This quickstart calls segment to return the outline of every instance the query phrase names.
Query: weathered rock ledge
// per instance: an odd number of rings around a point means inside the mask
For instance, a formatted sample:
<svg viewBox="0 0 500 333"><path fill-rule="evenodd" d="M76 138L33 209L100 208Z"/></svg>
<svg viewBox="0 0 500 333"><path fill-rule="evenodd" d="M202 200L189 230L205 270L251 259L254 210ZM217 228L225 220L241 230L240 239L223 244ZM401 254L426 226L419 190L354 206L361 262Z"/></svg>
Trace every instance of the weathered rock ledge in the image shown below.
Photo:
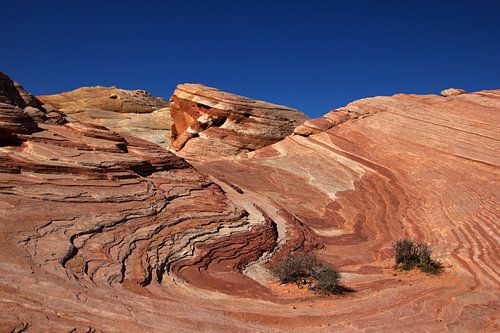
<svg viewBox="0 0 500 333"><path fill-rule="evenodd" d="M171 149L180 155L192 160L201 160L234 156L264 147L280 140L292 133L293 129L307 119L305 115L297 110L287 107L232 94L198 84L182 84L177 86L170 100L171 113L174 123L171 136Z"/></svg>

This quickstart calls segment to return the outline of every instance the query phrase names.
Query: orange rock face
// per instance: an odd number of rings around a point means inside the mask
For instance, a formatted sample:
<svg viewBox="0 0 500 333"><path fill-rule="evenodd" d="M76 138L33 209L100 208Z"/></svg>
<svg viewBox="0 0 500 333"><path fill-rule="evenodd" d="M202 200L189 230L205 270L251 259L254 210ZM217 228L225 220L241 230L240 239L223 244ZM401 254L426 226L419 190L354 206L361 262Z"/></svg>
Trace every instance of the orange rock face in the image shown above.
<svg viewBox="0 0 500 333"><path fill-rule="evenodd" d="M339 299L322 299L294 300L297 309L278 315L260 313L261 318L274 318L286 327L300 331L429 331L433 332L454 331L470 332L498 330L497 322L500 278L498 274L500 171L500 90L445 96L400 95L363 99L299 126L293 135L275 144L256 151L241 159L195 162L197 169L212 175L217 180L240 188L248 199L265 207L275 207L285 226L278 238L289 239L290 214L307 230L306 239L313 236L320 247L319 257L337 267L343 274L345 284L356 290L355 294ZM435 278L419 273L403 274L394 271L391 243L399 238L413 238L431 243L435 256L445 264L445 273ZM302 320L289 320L288 315Z"/></svg>
<svg viewBox="0 0 500 333"><path fill-rule="evenodd" d="M496 331L499 293L498 260L499 134L500 90L445 96L398 95L360 100L308 123L283 140L234 159L206 157L191 164L154 144L98 126L73 122L62 125L39 123L36 130L10 131L19 141L1 141L0 150L0 331L207 332L388 332ZM268 272L269 263L297 249L316 250L321 259L336 266L343 275L343 283L356 291L341 297L318 295L297 287L280 285ZM431 244L436 258L445 263L445 273L434 277L418 272L403 273L392 270L391 242L402 237L424 240ZM10 99L3 104L14 107Z"/></svg>
<svg viewBox="0 0 500 333"><path fill-rule="evenodd" d="M132 135L157 144L165 148L169 146L170 131L172 126L172 122L167 102L161 98L154 97L144 90L127 90L114 87L98 87L84 87L71 91L53 95L37 96L40 100L62 111L72 119L79 121L91 123L106 127L114 131L128 135Z"/></svg>
<svg viewBox="0 0 500 333"><path fill-rule="evenodd" d="M232 94L198 84L183 84L177 86L170 100L171 111L174 122L172 130L171 149L180 155L193 160L202 160L227 156L233 156L252 151L264 147L280 140L292 133L293 129L307 119L303 113L287 107Z"/></svg>

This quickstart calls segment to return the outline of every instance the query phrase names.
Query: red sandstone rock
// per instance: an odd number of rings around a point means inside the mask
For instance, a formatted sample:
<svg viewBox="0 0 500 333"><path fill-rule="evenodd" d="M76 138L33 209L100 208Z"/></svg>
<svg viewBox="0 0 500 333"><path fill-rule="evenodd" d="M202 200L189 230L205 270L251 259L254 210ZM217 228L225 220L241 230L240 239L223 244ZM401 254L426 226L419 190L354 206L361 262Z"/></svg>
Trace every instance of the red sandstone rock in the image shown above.
<svg viewBox="0 0 500 333"><path fill-rule="evenodd" d="M307 240L313 235L320 246L319 257L337 267L343 274L345 284L357 291L354 296L339 300L304 300L293 303L297 308L278 315L265 310L252 312L272 328L316 331L329 324L327 331L423 331L438 332L455 330L464 332L491 331L498 329L495 322L499 292L498 258L500 178L500 89L457 95L451 98L432 95L399 95L362 99L298 127L293 135L277 143L248 154L247 158L199 162L195 162L196 168L240 189L248 199L263 207L280 207L278 213L273 216L279 227L278 239L290 240L290 216L294 217L308 232L304 234ZM445 273L440 277L429 277L422 274L395 273L391 268L392 263L391 242L404 237L430 242L436 257L445 264ZM302 318L292 321L289 316Z"/></svg>
<svg viewBox="0 0 500 333"><path fill-rule="evenodd" d="M16 88L13 81L8 76L1 72L0 73L0 146L19 140L18 134L29 134L39 129L35 121L22 110L26 105L26 104Z"/></svg>
<svg viewBox="0 0 500 333"><path fill-rule="evenodd" d="M63 93L38 97L43 102L61 110L72 119L104 126L119 133L136 136L155 143L165 148L169 146L170 131L172 124L167 102L161 98L154 97L144 90L127 90L114 87L85 87Z"/></svg>
<svg viewBox="0 0 500 333"><path fill-rule="evenodd" d="M308 118L302 113L287 107L232 94L198 84L183 84L177 86L170 100L171 111L174 122L172 130L171 149L180 155L193 160L201 160L227 157L249 152L264 147L280 140L292 133L293 129Z"/></svg>
<svg viewBox="0 0 500 333"><path fill-rule="evenodd" d="M25 90L23 86L16 82L13 83L23 101L25 105L24 112L27 114L37 122L39 123L56 124L61 125L67 122L63 113L49 105L45 105L37 98L30 93Z"/></svg>
<svg viewBox="0 0 500 333"><path fill-rule="evenodd" d="M115 133L101 126L77 123L61 125L39 124L39 130L16 134L25 141L0 146L0 331L32 331L199 332L268 332L455 331L476 332L497 330L498 284L498 207L500 90L464 94L452 97L405 95L364 99L305 123L303 132L237 158L193 162L198 171L181 158L139 138ZM323 297L295 287L278 285L267 270L269 262L296 250L318 250L320 258L336 266L342 272L345 285L357 291L344 297ZM393 271L390 244L401 236L429 241L437 258L445 263L445 275L433 278L417 272L401 273ZM19 98L13 95L5 105L13 109ZM0 96L9 95L0 88Z"/></svg>
<svg viewBox="0 0 500 333"><path fill-rule="evenodd" d="M203 330L214 331L224 325L221 321L209 322L214 311L204 309L203 288L225 293L229 285L249 296L255 288L267 290L240 273L243 266L272 250L276 243L275 223L252 205L246 209L232 202L225 191L208 177L197 172L184 160L152 143L130 136L123 136L95 124L69 123L61 126L40 123L37 132L27 130L22 118L10 118L0 124L0 130L20 135L24 142L4 142L0 149L0 232L3 236L0 255L0 331L16 331L28 329L35 331L105 331L140 332L151 330L184 332L194 329L182 315L198 309L196 316L203 321ZM5 102L11 112L27 117L20 107ZM14 92L8 102L23 103ZM8 95L3 88L1 97Z"/></svg>
<svg viewBox="0 0 500 333"><path fill-rule="evenodd" d="M1 112L0 121L6 122L10 122L12 126L17 127L16 131L20 131L24 133L30 133L37 128L36 123L62 124L66 122L62 113L52 108L46 107L35 97L29 93L18 83L13 81L5 74L0 71L0 102L2 110ZM7 126L4 124L2 132L7 131ZM7 117L15 117L8 121ZM4 139L5 135L0 134Z"/></svg>
<svg viewBox="0 0 500 333"><path fill-rule="evenodd" d="M0 146L1 146L7 143L10 143L19 139L18 135L31 133L39 129L35 121L23 112L21 108L8 104L0 103Z"/></svg>
<svg viewBox="0 0 500 333"><path fill-rule="evenodd" d="M26 106L29 106L35 108L40 109L44 108L42 102L30 93L24 89L24 87L19 83L14 81L14 86L18 92L23 101Z"/></svg>

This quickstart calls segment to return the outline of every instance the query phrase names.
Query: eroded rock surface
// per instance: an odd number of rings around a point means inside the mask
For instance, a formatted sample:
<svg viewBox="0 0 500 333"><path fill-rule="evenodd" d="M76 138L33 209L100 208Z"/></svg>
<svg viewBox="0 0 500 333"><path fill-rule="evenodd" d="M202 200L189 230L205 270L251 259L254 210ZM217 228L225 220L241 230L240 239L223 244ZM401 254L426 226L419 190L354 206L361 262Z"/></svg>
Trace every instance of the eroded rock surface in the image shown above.
<svg viewBox="0 0 500 333"><path fill-rule="evenodd" d="M53 95L37 96L43 102L61 110L71 118L80 121L101 125L117 132L135 136L160 145L164 148L168 148L172 122L167 102L161 98L155 97L143 90L127 90L114 87L98 87L84 87L71 91Z"/></svg>
<svg viewBox="0 0 500 333"><path fill-rule="evenodd" d="M464 94L454 97L403 95L363 99L305 124L304 130L281 141L234 159L194 161L197 171L184 160L154 144L95 125L76 123L57 125L38 123L37 130L14 134L23 140L0 146L0 331L207 332L388 332L496 331L499 301L498 232L500 90ZM344 284L357 291L342 297L326 297L292 286L279 285L268 273L268 264L294 250L317 250L321 259L337 266L344 276ZM446 268L442 276L430 277L418 272L398 273L392 269L391 242L404 236L428 241Z"/></svg>
<svg viewBox="0 0 500 333"><path fill-rule="evenodd" d="M208 177L197 172L184 160L154 144L134 137L121 135L97 125L81 123L54 125L39 123L36 130L14 130L24 140L0 146L0 232L2 236L0 247L0 331L108 331L126 332L167 331L186 332L195 330L216 331L232 327L225 319L211 320L217 305L205 307L212 294L203 292L203 288L223 293L230 289L242 294L249 294L262 287L243 276L240 271L246 264L259 258L275 246L277 237L273 221L256 206L243 207L232 202L224 190ZM0 128L10 130L10 124L0 123ZM27 126L22 122L17 125L22 129Z"/></svg>
<svg viewBox="0 0 500 333"><path fill-rule="evenodd" d="M302 318L303 322L291 320L286 314L276 316L292 329L308 331L347 331L361 332L430 331L498 331L497 319L500 293L499 259L500 227L500 89L444 97L433 95L399 95L362 99L297 127L295 134L275 144L248 154L248 158L201 162L195 163L196 167L223 182L232 184L254 199L264 198L273 206L295 217L322 248L319 252L320 258L334 265L343 273L345 284L356 290L355 296L332 300L304 300L297 303L293 318ZM402 274L393 272L391 242L404 237L427 241L432 246L436 257L445 264L445 273L437 278L415 273Z"/></svg>
<svg viewBox="0 0 500 333"><path fill-rule="evenodd" d="M62 124L66 122L64 115L60 112L44 105L35 97L24 90L22 86L16 82L12 81L6 74L0 72L0 146L6 144L18 142L20 138L18 134L28 134L39 130L37 123Z"/></svg>
<svg viewBox="0 0 500 333"><path fill-rule="evenodd" d="M297 110L287 107L232 94L198 84L182 84L177 86L170 100L171 111L174 122L172 130L172 138L171 149L180 155L193 160L202 160L234 156L252 151L269 145L282 139L292 133L293 129L307 119L305 115Z"/></svg>

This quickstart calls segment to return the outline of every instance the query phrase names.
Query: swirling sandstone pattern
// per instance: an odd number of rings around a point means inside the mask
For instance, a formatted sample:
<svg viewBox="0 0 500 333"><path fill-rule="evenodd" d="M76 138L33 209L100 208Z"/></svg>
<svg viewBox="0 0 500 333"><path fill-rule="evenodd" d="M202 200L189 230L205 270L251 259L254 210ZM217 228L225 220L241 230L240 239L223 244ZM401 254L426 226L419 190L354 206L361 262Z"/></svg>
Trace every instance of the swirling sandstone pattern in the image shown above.
<svg viewBox="0 0 500 333"><path fill-rule="evenodd" d="M171 111L174 122L171 134L171 149L181 156L194 160L200 160L211 159L226 156L233 156L252 151L264 147L280 140L292 133L293 129L307 119L305 115L297 110L287 107L232 94L198 84L182 84L177 86L170 100Z"/></svg>
<svg viewBox="0 0 500 333"><path fill-rule="evenodd" d="M354 102L319 119L310 120L295 130L295 134L273 145L248 154L248 158L195 163L198 169L236 186L258 198L267 198L272 205L288 212L310 229L321 246L320 258L333 264L344 274L346 284L358 291L355 296L332 301L320 300L300 301L292 319L288 318L290 312L274 316L275 321L286 321L291 327L305 331L329 327L349 331L446 331L473 332L498 330L500 271L499 253L500 141L500 90L466 94L426 95L398 95L365 99ZM390 246L392 241L402 237L425 240L431 244L437 257L446 265L446 271L442 277L427 277L420 274L393 274ZM273 316L261 314L262 321Z"/></svg>
<svg viewBox="0 0 500 333"><path fill-rule="evenodd" d="M309 129L240 158L194 162L200 173L179 157L141 139L112 132L100 126L77 123L58 125L38 123L38 130L17 134L22 140L0 145L0 332L34 331L69 332L283 332L496 331L499 290L498 264L498 171L500 91L486 91L447 97L402 95L361 100L327 114L324 118L303 124ZM357 291L344 297L322 297L299 288L279 285L267 274L267 262L296 249L318 249L321 258L337 266L344 275L345 284ZM442 277L429 277L419 273L395 273L391 268L391 240L404 236L430 241L438 258L447 265Z"/></svg>
<svg viewBox="0 0 500 333"><path fill-rule="evenodd" d="M63 126L40 124L37 132L25 135L19 145L5 145L0 148L0 230L2 234L0 278L0 331L101 331L164 331L174 327L182 327L176 331L189 331L206 320L209 331L228 326L222 319L209 323L213 311L203 309L206 304L196 287L221 290L241 284L250 289L239 269L273 249L276 239L275 223L255 206L248 207L248 211L230 201L224 190L207 177L195 171L188 163L155 145L133 137L124 137L97 125L70 123ZM198 301L200 319L190 319L188 315Z"/></svg>
<svg viewBox="0 0 500 333"><path fill-rule="evenodd" d="M165 148L169 146L170 131L172 123L167 102L161 98L154 97L144 90L127 90L114 87L107 87L98 86L94 87L84 87L71 91L53 95L37 96L40 100L64 112L72 119L95 124L106 127L117 132L135 136L155 143Z"/></svg>

